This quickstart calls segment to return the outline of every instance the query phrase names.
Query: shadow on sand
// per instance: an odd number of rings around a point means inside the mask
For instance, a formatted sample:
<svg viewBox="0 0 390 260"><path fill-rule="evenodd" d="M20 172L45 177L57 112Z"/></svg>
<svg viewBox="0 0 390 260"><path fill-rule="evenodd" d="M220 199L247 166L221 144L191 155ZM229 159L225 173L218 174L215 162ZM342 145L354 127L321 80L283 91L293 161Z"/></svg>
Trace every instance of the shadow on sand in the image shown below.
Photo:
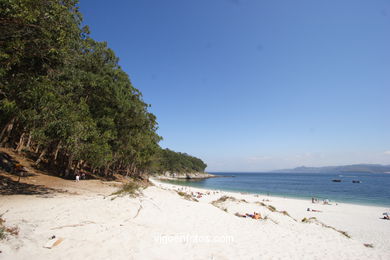
<svg viewBox="0 0 390 260"><path fill-rule="evenodd" d="M0 174L0 195L43 195L52 193L56 191L55 189L48 188L44 186L40 185L29 184L25 183L21 183L13 180L9 177Z"/></svg>

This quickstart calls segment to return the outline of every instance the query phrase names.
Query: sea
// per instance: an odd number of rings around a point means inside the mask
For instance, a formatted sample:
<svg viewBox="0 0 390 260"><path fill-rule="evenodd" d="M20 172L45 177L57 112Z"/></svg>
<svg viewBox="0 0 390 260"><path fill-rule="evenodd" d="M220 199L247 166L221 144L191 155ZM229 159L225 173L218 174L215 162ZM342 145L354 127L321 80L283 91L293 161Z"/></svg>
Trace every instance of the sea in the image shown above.
<svg viewBox="0 0 390 260"><path fill-rule="evenodd" d="M351 172L345 173L284 173L266 172L256 173L234 172L212 172L219 177L200 180L189 180L167 181L173 184L209 189L258 194L305 199L317 198L321 200L327 199L334 202L340 202L356 204L390 207L390 174L378 173L355 173ZM341 182L333 182L333 180L341 180ZM360 181L360 183L353 183L353 181Z"/></svg>

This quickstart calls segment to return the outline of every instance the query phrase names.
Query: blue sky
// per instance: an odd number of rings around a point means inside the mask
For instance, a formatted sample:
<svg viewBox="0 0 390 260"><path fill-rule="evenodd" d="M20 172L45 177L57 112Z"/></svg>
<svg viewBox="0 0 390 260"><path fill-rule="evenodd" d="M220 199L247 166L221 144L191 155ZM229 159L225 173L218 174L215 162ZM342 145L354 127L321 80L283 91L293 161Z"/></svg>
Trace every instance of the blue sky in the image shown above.
<svg viewBox="0 0 390 260"><path fill-rule="evenodd" d="M360 163L390 163L390 2L385 0L330 0L326 1L304 0L289 1L233 0L133 0L124 1L81 0L80 9L84 16L84 23L90 26L93 38L99 41L106 41L119 57L121 66L129 75L134 86L141 90L145 101L152 105L151 110L158 118L159 126L158 132L164 139L160 145L202 158L209 165L207 171L259 171L300 166L318 166Z"/></svg>

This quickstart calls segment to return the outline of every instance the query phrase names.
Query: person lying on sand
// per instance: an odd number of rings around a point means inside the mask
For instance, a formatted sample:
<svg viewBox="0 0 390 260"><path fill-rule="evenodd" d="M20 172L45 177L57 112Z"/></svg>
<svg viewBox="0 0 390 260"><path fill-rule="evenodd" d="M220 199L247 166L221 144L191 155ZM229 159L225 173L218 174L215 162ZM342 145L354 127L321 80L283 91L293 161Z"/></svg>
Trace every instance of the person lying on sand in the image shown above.
<svg viewBox="0 0 390 260"><path fill-rule="evenodd" d="M313 209L307 208L307 211L316 212L321 212L323 211Z"/></svg>
<svg viewBox="0 0 390 260"><path fill-rule="evenodd" d="M236 213L235 215L239 217L250 218L255 219L257 220L262 219L261 216L261 214L259 213L254 212L254 214L247 214L249 213L244 214Z"/></svg>
<svg viewBox="0 0 390 260"><path fill-rule="evenodd" d="M387 212L383 213L384 217L383 215L383 219L390 220L390 214Z"/></svg>
<svg viewBox="0 0 390 260"><path fill-rule="evenodd" d="M261 216L260 213L258 213L254 212L253 219L259 220L260 218L261 220Z"/></svg>
<svg viewBox="0 0 390 260"><path fill-rule="evenodd" d="M246 213L245 216L248 217L252 218L253 219L257 219L255 220L261 219L261 217L260 213L258 213L254 212L254 214L250 214Z"/></svg>

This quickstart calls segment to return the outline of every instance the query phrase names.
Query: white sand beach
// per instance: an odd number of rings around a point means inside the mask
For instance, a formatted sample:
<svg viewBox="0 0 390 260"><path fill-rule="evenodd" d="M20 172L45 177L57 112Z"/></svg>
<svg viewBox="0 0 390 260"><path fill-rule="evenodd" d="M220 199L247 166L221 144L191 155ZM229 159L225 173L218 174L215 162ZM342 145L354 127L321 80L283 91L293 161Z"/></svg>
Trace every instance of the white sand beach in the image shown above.
<svg viewBox="0 0 390 260"><path fill-rule="evenodd" d="M390 221L381 219L382 213L389 210L383 207L365 206L340 203L332 205L313 204L309 201L294 199L225 192L217 192L177 186L152 180L156 185L145 189L142 196L137 198L109 196L117 188L95 181L68 182L68 192L39 196L16 195L0 197L0 214L6 212L3 216L8 226L19 226L19 236L11 236L0 242L0 259L180 259L390 259ZM188 200L176 192L183 191L187 193L201 192L205 194L197 202ZM234 213L252 213L259 212L264 219L259 220L235 216ZM233 197L217 203L210 204L223 196ZM305 223L300 220L311 217L318 218ZM308 212L306 208L312 208L323 212ZM45 248L58 240L58 245L51 248ZM347 232L350 238L335 230ZM275 212L269 205L276 208ZM372 248L363 245L370 244Z"/></svg>

